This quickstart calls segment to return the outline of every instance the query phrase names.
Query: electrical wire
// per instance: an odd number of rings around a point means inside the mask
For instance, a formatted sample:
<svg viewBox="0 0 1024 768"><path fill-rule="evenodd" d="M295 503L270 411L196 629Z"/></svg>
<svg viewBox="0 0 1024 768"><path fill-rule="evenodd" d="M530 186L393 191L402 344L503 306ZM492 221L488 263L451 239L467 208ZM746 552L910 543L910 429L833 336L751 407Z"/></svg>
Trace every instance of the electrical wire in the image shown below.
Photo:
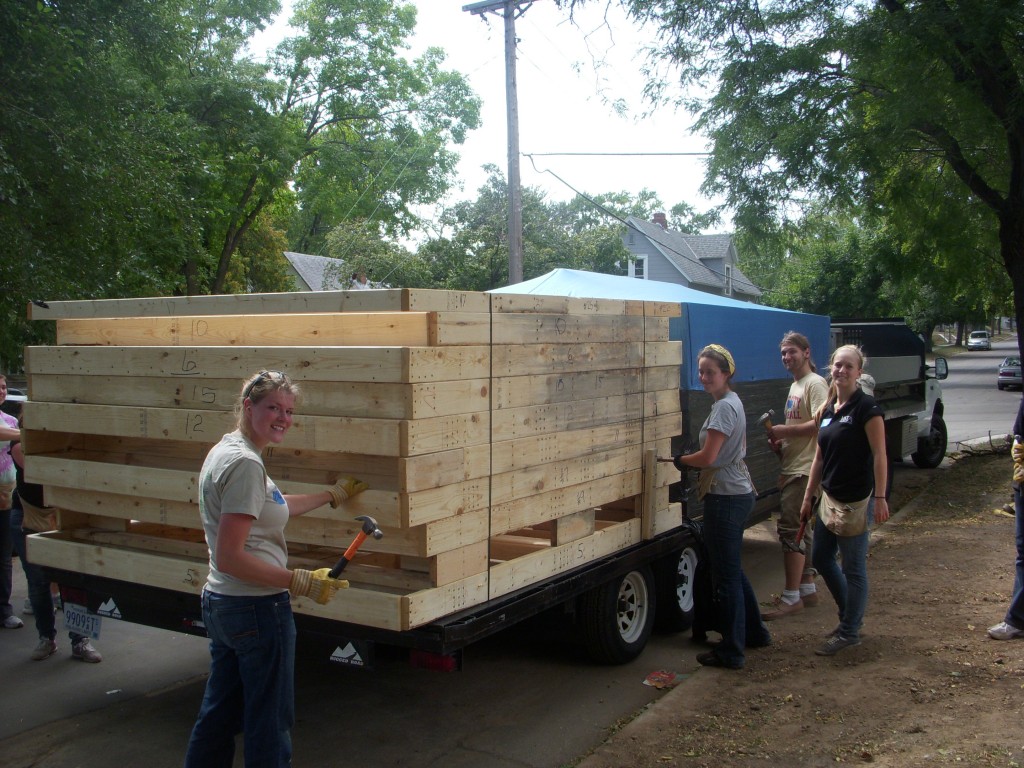
<svg viewBox="0 0 1024 768"><path fill-rule="evenodd" d="M529 158L532 165L537 173L546 173L551 175L577 195L608 216L618 221L627 227L645 236L644 232L638 227L631 223L620 214L608 208L582 192L554 172L549 169L542 170L538 168L534 160L534 155L529 153L523 153L523 156ZM667 244L659 242L659 246L685 260L693 263L712 273L721 277L723 281L728 279L725 274L709 267L700 260L694 251L692 256L680 252ZM761 292L760 288L748 280L743 279L737 280L734 274L731 278L734 284L739 284Z"/></svg>

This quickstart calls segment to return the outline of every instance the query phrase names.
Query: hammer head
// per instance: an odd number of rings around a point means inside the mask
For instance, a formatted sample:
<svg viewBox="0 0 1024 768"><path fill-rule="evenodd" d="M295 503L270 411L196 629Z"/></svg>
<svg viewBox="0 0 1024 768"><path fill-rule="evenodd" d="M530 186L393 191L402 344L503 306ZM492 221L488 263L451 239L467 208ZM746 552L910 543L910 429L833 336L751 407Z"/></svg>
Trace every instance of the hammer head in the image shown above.
<svg viewBox="0 0 1024 768"><path fill-rule="evenodd" d="M378 540L382 538L383 534L374 518L367 515L357 516L355 519L363 521L362 528L362 532Z"/></svg>
<svg viewBox="0 0 1024 768"><path fill-rule="evenodd" d="M766 429L770 428L772 425L772 420L775 414L773 409L769 409L766 413L762 414L762 416L758 419L758 423Z"/></svg>

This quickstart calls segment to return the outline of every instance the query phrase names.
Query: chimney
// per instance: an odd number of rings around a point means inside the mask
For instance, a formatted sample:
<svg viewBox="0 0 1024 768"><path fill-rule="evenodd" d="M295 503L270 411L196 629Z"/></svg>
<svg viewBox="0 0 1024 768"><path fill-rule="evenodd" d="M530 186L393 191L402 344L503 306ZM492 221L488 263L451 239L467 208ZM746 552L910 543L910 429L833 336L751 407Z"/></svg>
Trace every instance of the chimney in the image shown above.
<svg viewBox="0 0 1024 768"><path fill-rule="evenodd" d="M657 212L653 214L653 223L659 225L663 230L667 230L667 220L665 212Z"/></svg>

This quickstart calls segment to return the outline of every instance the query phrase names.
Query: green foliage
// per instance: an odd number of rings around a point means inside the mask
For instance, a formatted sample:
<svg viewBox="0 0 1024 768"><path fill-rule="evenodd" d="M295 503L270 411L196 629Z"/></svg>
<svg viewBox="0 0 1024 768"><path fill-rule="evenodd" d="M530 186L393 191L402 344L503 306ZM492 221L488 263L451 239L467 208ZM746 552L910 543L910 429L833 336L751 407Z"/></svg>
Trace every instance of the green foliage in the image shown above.
<svg viewBox="0 0 1024 768"><path fill-rule="evenodd" d="M0 311L13 320L0 329L0 359L17 366L23 344L33 338L24 321L26 298L73 299L274 289L283 285L282 232L319 249L329 228L354 218L371 220L384 232L400 235L417 224L411 207L439 199L450 186L457 157L452 150L479 122L479 102L461 75L444 69L444 53L433 49L414 62L403 56L415 24L415 8L397 0L305 0L295 6L296 36L282 44L268 66L248 58L245 44L280 8L278 0L152 0L127 4L118 0L13 0L0 4L0 234L11 256L0 265Z"/></svg>
<svg viewBox="0 0 1024 768"><path fill-rule="evenodd" d="M704 190L724 196L739 228L758 244L751 261L766 269L789 258L791 226L824 202L840 216L880 219L894 251L931 274L922 275L941 297L962 295L966 307L978 273L963 266L997 255L1013 285L1018 323L1024 320L1024 154L1018 150L1024 143L1024 3L969 0L955 3L890 0L851 3L844 0L726 0L620 0L636 19L649 23L657 37L646 94L656 101L684 103L698 114L697 128L709 134L714 146ZM986 278L980 281L995 293L979 303L994 306L1002 288ZM589 0L564 0L560 4L571 7ZM970 220L962 231L951 222ZM678 77L663 78L666 68Z"/></svg>

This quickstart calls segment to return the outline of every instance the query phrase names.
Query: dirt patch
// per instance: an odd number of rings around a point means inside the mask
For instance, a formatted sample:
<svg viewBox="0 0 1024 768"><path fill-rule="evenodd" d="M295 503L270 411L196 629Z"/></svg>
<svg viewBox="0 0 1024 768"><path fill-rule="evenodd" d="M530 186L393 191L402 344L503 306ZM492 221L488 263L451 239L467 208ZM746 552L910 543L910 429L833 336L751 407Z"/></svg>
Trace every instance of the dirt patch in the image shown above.
<svg viewBox="0 0 1024 768"><path fill-rule="evenodd" d="M864 764L905 768L919 766L1024 766L1024 738L1020 727L1024 677L1024 641L997 642L986 637L985 628L1002 620L1013 585L1014 519L1001 508L1010 498L1010 460L1004 455L959 456L952 466L931 472L903 473L893 508L906 510L880 529L869 556L870 595L862 645L826 659L812 653L836 622L835 606L819 579L820 606L772 624L773 647L749 652L745 671L700 669L579 765L584 766L687 766L706 768Z"/></svg>

